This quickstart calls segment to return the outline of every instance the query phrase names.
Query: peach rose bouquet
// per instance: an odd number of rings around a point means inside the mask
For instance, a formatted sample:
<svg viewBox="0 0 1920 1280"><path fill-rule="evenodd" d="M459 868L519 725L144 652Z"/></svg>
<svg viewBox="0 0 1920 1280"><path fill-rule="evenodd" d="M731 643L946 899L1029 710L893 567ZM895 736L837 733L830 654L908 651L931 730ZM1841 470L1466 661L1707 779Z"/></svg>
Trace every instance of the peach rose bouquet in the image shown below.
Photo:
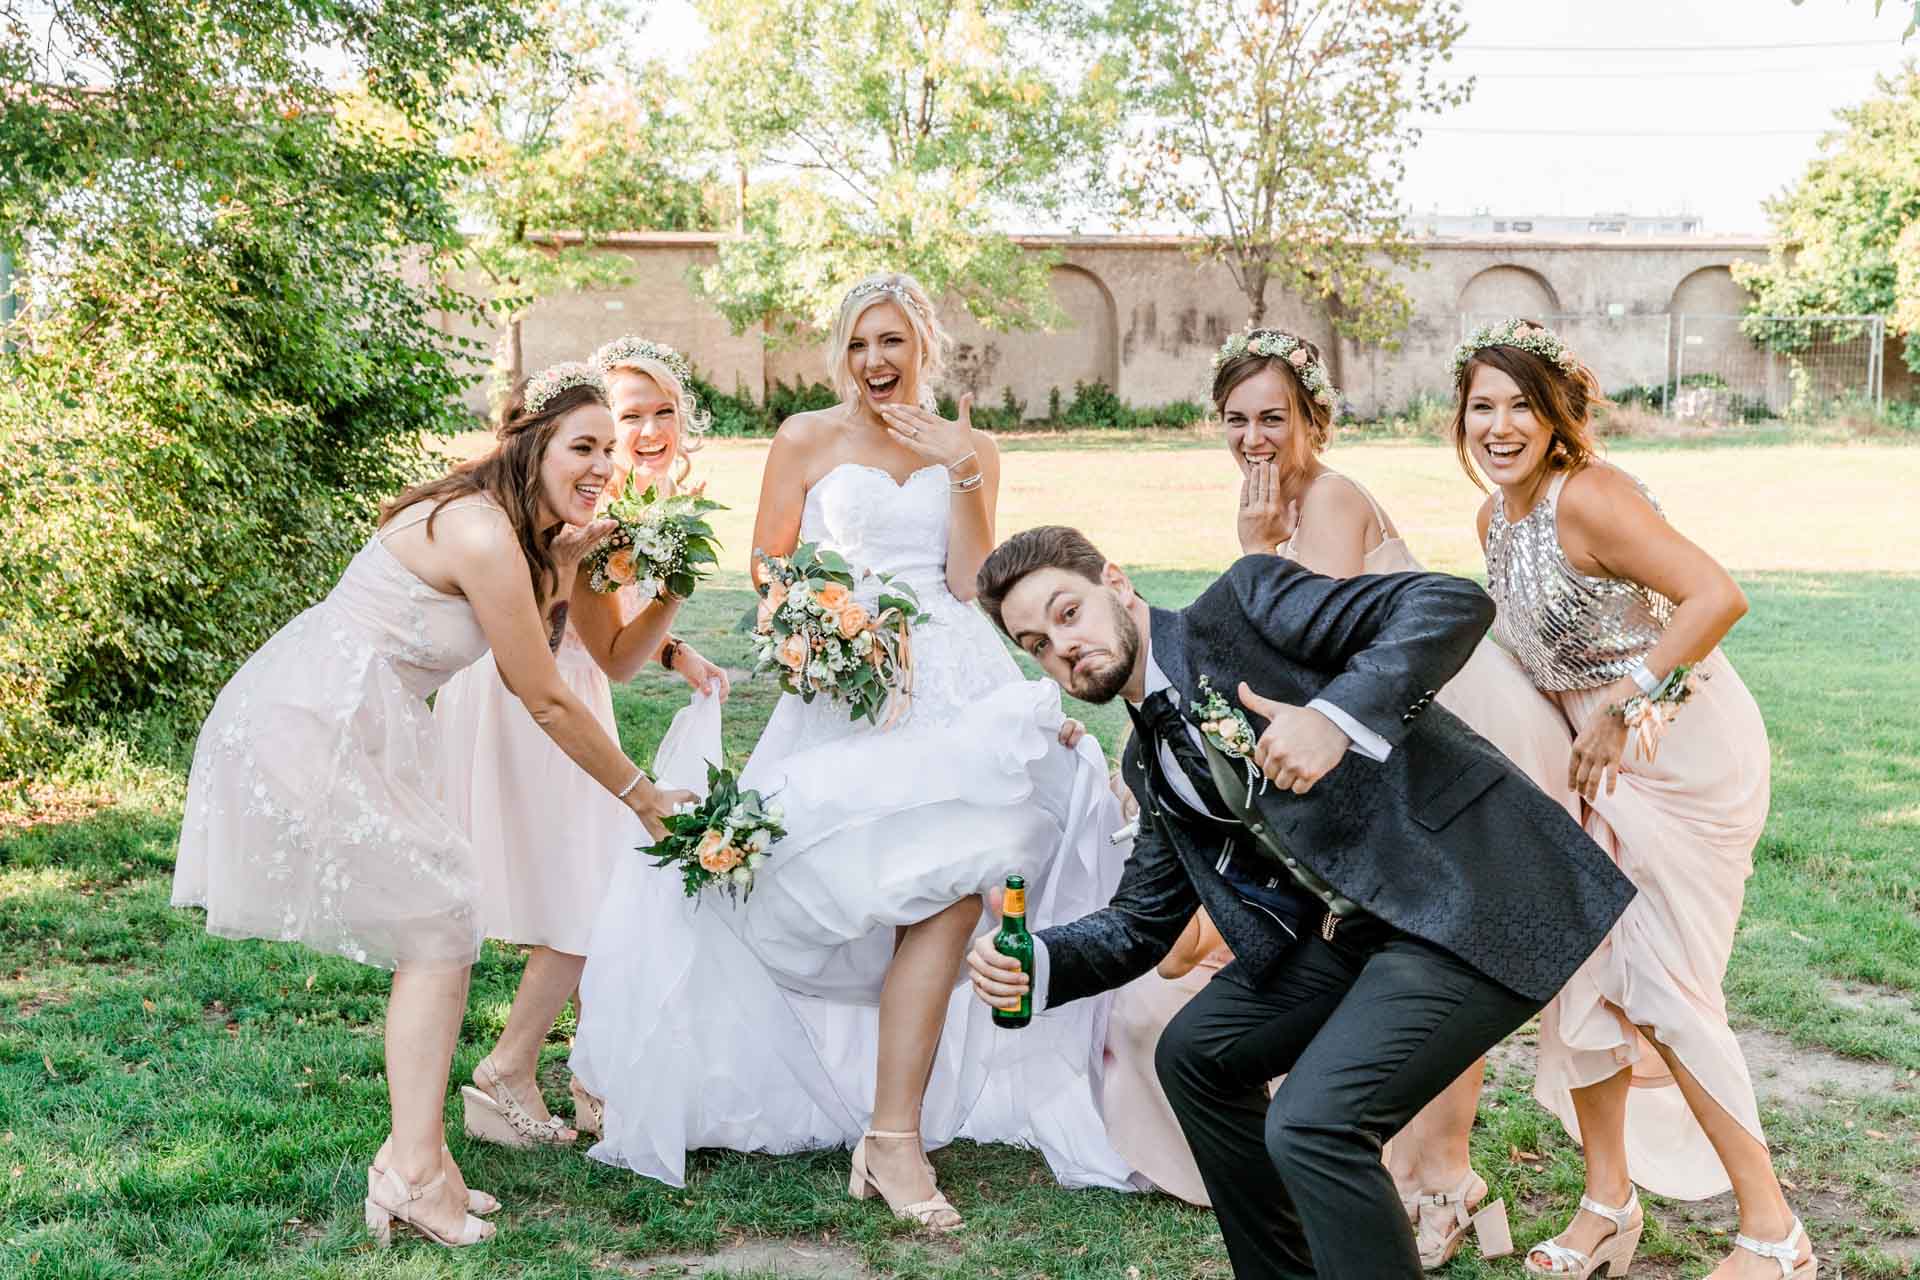
<svg viewBox="0 0 1920 1280"><path fill-rule="evenodd" d="M709 765L707 798L690 812L663 818L668 835L643 851L653 855L656 866L680 871L686 896L696 898L706 889L713 886L737 901L751 893L755 876L770 855L770 848L785 836L782 808L755 791L740 789L734 772Z"/></svg>
<svg viewBox="0 0 1920 1280"><path fill-rule="evenodd" d="M602 513L616 522L615 530L588 552L582 562L591 590L605 594L633 584L641 604L650 602L664 591L683 599L690 596L710 565L718 564L718 542L706 514L726 508L698 493L664 496L651 486L640 493L624 492L606 504Z"/></svg>
<svg viewBox="0 0 1920 1280"><path fill-rule="evenodd" d="M776 673L782 688L808 702L821 695L847 706L850 720L864 718L884 728L893 724L910 703L912 674L911 629L927 620L912 589L886 575L855 568L837 553L803 542L787 557L759 556L764 571L755 634L758 648L756 671Z"/></svg>

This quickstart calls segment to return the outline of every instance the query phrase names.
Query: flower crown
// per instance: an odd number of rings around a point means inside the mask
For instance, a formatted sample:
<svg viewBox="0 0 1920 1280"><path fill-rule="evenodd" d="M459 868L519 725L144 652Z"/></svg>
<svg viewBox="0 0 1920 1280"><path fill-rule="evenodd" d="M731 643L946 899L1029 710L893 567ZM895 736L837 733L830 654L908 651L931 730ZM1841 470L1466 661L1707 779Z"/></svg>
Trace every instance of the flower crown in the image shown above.
<svg viewBox="0 0 1920 1280"><path fill-rule="evenodd" d="M591 363L604 373L643 360L653 360L665 365L681 384L681 388L691 398L692 369L686 357L670 346L629 334L612 340L600 347L592 356Z"/></svg>
<svg viewBox="0 0 1920 1280"><path fill-rule="evenodd" d="M554 364L528 378L524 394L524 412L529 415L539 414L556 396L569 389L583 386L592 387L604 398L607 392L605 381L599 368L576 360Z"/></svg>
<svg viewBox="0 0 1920 1280"><path fill-rule="evenodd" d="M1512 318L1500 323L1479 328L1456 348L1453 358L1453 381L1458 386L1472 357L1480 350L1495 346L1508 346L1527 351L1549 361L1565 373L1572 374L1579 368L1579 361L1569 346L1550 329L1522 318Z"/></svg>
<svg viewBox="0 0 1920 1280"><path fill-rule="evenodd" d="M1338 396L1324 363L1314 358L1310 349L1301 338L1276 330L1262 328L1231 336L1213 357L1212 368L1216 374L1227 361L1249 354L1283 359L1294 371L1315 401L1331 410L1337 405Z"/></svg>

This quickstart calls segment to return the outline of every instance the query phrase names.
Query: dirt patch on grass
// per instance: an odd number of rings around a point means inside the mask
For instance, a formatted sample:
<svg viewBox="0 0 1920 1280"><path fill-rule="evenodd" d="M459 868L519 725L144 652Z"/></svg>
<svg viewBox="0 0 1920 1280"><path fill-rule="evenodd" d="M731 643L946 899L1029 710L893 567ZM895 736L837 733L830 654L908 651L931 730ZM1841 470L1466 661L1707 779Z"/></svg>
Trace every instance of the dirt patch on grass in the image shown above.
<svg viewBox="0 0 1920 1280"><path fill-rule="evenodd" d="M876 1274L864 1267L853 1250L839 1246L768 1240L743 1241L710 1253L688 1253L637 1260L619 1260L612 1263L628 1275L660 1280L682 1277L723 1277L743 1274L770 1274L802 1280L866 1280Z"/></svg>

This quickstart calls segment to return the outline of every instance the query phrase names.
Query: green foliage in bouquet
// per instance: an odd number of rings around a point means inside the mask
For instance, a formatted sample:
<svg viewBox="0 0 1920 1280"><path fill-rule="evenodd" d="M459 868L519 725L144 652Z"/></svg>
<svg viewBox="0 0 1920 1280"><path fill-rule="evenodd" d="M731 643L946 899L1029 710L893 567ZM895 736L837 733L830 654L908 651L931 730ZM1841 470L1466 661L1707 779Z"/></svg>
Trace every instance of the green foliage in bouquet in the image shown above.
<svg viewBox="0 0 1920 1280"><path fill-rule="evenodd" d="M788 557L759 556L767 574L762 585L756 672L776 672L782 688L810 702L822 693L847 705L850 720L864 719L888 728L908 706L912 686L911 628L928 620L911 588L887 575L857 569L837 553L803 542ZM855 587L871 578L881 585L872 607L858 599Z"/></svg>
<svg viewBox="0 0 1920 1280"><path fill-rule="evenodd" d="M705 888L716 887L737 901L751 893L756 872L765 863L770 847L785 836L782 809L757 791L740 789L737 776L728 769L708 764L708 796L694 811L662 819L669 834L643 851L654 855L656 867L680 870L685 896L696 899Z"/></svg>
<svg viewBox="0 0 1920 1280"><path fill-rule="evenodd" d="M616 530L589 552L584 561L591 590L605 594L635 583L643 600L651 601L663 591L685 600L719 560L717 536L705 516L726 507L697 493L663 496L652 486L637 494L630 490L610 503L604 514L616 520Z"/></svg>

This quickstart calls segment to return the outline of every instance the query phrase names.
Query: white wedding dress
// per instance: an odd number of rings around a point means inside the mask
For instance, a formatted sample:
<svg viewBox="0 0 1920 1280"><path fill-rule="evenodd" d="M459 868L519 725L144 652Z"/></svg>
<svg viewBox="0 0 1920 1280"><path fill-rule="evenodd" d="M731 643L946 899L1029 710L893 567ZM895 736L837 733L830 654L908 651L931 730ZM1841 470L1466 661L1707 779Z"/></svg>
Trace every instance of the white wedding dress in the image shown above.
<svg viewBox="0 0 1920 1280"><path fill-rule="evenodd" d="M943 469L925 467L900 485L879 468L842 463L808 491L799 536L912 585L930 619L915 629L912 708L888 730L850 719L841 704L782 697L741 777L784 806L787 837L773 847L750 898L738 905L711 891L696 903L682 897L678 878L638 855L618 868L590 942L572 1068L606 1103L606 1134L591 1156L681 1186L687 1150L708 1147L777 1153L852 1145L871 1121L880 990L899 926L917 922L1018 872L1027 877L1030 927L1069 921L1106 904L1126 854L1107 840L1122 823L1099 750L1090 737L1071 752L1056 742L1062 714L1056 685L1025 680L984 614L950 594L944 578L950 499ZM987 1010L956 977L921 1124L930 1148L959 1137L1037 1146L1063 1185L1129 1188L1130 1169L1108 1144L1097 1103L1108 998L1079 1000L1015 1032L993 1028ZM718 710L699 699L677 718L656 763L665 783L704 784L703 756L718 752ZM855 592L871 604L877 582Z"/></svg>

